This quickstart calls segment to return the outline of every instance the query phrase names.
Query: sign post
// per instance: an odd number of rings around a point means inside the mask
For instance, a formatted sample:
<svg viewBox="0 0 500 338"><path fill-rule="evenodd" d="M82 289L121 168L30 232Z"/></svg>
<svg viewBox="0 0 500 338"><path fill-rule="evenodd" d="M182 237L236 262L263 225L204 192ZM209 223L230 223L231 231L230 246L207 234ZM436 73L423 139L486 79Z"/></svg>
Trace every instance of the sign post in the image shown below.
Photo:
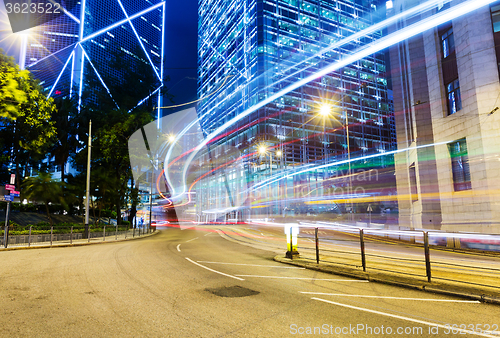
<svg viewBox="0 0 500 338"><path fill-rule="evenodd" d="M10 179L10 183L11 185L15 185L15 174L11 174Z"/></svg>
<svg viewBox="0 0 500 338"><path fill-rule="evenodd" d="M372 224L371 223L371 214L373 210L371 206L371 204L369 204L367 210L367 211L369 214L369 221L368 225Z"/></svg>
<svg viewBox="0 0 500 338"><path fill-rule="evenodd" d="M4 230L4 246L6 249L8 245L8 241L9 223L9 217L11 202L13 199L14 198L10 196L12 195L5 195L4 197L7 202L7 206L5 223Z"/></svg>

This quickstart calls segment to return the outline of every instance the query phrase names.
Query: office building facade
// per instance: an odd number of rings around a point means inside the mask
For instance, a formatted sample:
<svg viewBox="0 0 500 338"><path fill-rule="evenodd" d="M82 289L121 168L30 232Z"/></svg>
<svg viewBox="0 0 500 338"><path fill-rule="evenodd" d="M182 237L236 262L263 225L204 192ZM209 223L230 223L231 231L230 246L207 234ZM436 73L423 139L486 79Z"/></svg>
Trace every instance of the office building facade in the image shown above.
<svg viewBox="0 0 500 338"><path fill-rule="evenodd" d="M390 51L393 68L393 79L395 114L398 148L407 150L395 156L400 225L416 228L492 233L500 233L500 203L498 198L500 166L499 156L500 142L500 116L498 112L500 47L500 2L477 10L392 47ZM394 14L424 1L394 1ZM460 1L452 1L436 6L428 15L436 14L460 3ZM403 20L397 24L404 27L410 23Z"/></svg>
<svg viewBox="0 0 500 338"><path fill-rule="evenodd" d="M146 69L155 80L155 89L148 97L155 100L155 107L161 106L160 89L163 85L164 15L165 2L160 0L141 0L137 1L123 0L82 0L78 6L53 20L31 29L25 37L20 64L34 74L40 81L48 97L61 96L78 97L79 104L86 104L96 100L96 93L106 93L111 99L118 94L110 91L109 79L116 79L123 75L122 69L113 68L111 62L114 58L118 59L134 68ZM91 88L86 80L87 75L96 78ZM142 98L136 104L141 104Z"/></svg>
<svg viewBox="0 0 500 338"><path fill-rule="evenodd" d="M201 101L198 111L202 128L207 135L256 104L324 67L352 53L358 48L381 37L382 32L375 32L325 52L324 49L380 20L378 13L386 11L376 1L264 0L226 1L201 0L199 4L199 49L198 94ZM211 146L222 145L238 149L244 158L245 169L227 174L234 178L210 183L208 178L198 187L198 211L215 210L233 205L225 192L250 185L268 174L282 172L301 165L328 163L348 158L348 151L353 157L385 152L391 149L390 104L387 92L385 56L381 53L360 60L348 66L312 81L272 101L233 126ZM327 183L328 178L339 174L333 169L312 171L305 176L284 179L270 190L283 192L274 206L267 205L268 214L282 214L283 210L292 207L284 201L298 198L297 189L306 182L308 191L315 190L324 193L335 185L345 187L345 183ZM318 115L323 106L329 106L329 115L323 118ZM259 154L257 147L265 147L267 152ZM345 128L346 114L349 128ZM208 153L204 161L211 161ZM261 200L272 200L270 195Z"/></svg>

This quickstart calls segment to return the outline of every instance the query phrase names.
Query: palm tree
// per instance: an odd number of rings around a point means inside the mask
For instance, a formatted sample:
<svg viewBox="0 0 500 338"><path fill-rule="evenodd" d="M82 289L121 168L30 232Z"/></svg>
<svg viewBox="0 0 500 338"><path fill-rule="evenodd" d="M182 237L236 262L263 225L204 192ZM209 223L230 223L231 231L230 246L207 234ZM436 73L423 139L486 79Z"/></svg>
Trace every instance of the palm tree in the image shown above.
<svg viewBox="0 0 500 338"><path fill-rule="evenodd" d="M21 186L22 188L23 197L33 201L42 201L45 205L48 219L51 226L54 225L49 211L49 203L59 203L65 206L65 203L63 199L63 183L53 179L51 173L39 172L37 176L30 177L24 180Z"/></svg>

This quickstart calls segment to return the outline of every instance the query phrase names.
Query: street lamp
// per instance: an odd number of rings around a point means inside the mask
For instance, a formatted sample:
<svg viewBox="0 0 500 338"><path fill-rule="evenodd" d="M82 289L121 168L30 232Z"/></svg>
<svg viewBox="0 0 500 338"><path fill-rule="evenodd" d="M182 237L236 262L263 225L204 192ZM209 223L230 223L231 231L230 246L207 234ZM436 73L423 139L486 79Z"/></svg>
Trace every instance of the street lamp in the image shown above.
<svg viewBox="0 0 500 338"><path fill-rule="evenodd" d="M346 142L347 146L348 164L348 177L349 175L348 195L352 194L351 193L352 188L351 165L350 161L351 159L350 153L349 130L349 124L347 111L345 111L345 119L344 126L346 130ZM325 129L326 119L330 114L331 110L331 106L328 104L324 104L319 108L319 113L323 118L323 124L324 136L325 140L324 143L325 165L326 163L326 134ZM352 212L352 198L351 200L351 214Z"/></svg>
<svg viewBox="0 0 500 338"><path fill-rule="evenodd" d="M270 178L272 175L272 164L273 160L272 153L269 153L268 155L268 150L266 146L265 145L261 145L258 147L258 151L260 155L265 157L265 156L269 155L270 159L269 165L270 169ZM272 208L271 204L272 192L271 185L269 182L269 216L270 216L272 212Z"/></svg>

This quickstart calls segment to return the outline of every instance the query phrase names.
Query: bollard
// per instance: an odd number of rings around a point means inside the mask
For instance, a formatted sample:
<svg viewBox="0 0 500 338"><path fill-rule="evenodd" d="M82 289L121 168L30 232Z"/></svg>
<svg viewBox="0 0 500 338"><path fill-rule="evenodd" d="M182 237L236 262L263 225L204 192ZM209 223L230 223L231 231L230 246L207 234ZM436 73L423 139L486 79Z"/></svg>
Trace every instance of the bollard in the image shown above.
<svg viewBox="0 0 500 338"><path fill-rule="evenodd" d="M293 229L294 228L290 227L290 259L293 260Z"/></svg>
<svg viewBox="0 0 500 338"><path fill-rule="evenodd" d="M88 235L88 242L90 242L91 234L90 228L89 226Z"/></svg>
<svg viewBox="0 0 500 338"><path fill-rule="evenodd" d="M318 229L316 226L315 231L315 236L316 252L316 259L318 265L319 263L319 244L318 233Z"/></svg>
<svg viewBox="0 0 500 338"><path fill-rule="evenodd" d="M365 252L364 237L364 233L363 229L360 229L360 233L359 236L360 240L361 256L363 271L366 272L366 263Z"/></svg>
<svg viewBox="0 0 500 338"><path fill-rule="evenodd" d="M103 241L105 241L106 231L106 227L104 224L103 229Z"/></svg>
<svg viewBox="0 0 500 338"><path fill-rule="evenodd" d="M115 229L115 242L117 239L117 228L118 228L116 224Z"/></svg>
<svg viewBox="0 0 500 338"><path fill-rule="evenodd" d="M53 244L52 241L53 243L53 226L51 226L50 237L50 246L54 245Z"/></svg>
<svg viewBox="0 0 500 338"><path fill-rule="evenodd" d="M426 272L428 282L431 282L431 274L430 255L429 249L428 232L423 231L424 237L424 252L425 256Z"/></svg>
<svg viewBox="0 0 500 338"><path fill-rule="evenodd" d="M70 233L70 244L72 244L73 238L73 226L71 226Z"/></svg>
<svg viewBox="0 0 500 338"><path fill-rule="evenodd" d="M29 231L29 236L28 247L30 247L31 241L32 226L30 226Z"/></svg>

